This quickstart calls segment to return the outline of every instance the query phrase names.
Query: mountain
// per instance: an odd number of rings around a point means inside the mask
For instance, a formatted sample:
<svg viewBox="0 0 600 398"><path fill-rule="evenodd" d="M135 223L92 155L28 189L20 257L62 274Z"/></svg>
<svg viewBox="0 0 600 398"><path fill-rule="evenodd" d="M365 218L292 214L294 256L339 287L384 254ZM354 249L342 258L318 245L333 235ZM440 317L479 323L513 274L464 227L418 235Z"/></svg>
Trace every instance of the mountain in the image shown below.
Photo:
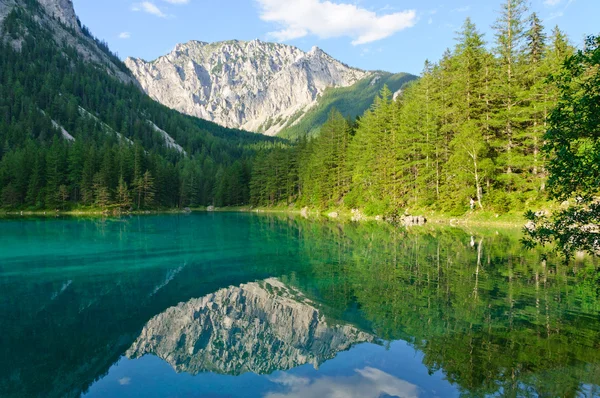
<svg viewBox="0 0 600 398"><path fill-rule="evenodd" d="M179 45L170 53L151 62L129 57L125 63L146 93L159 102L183 113L215 122L227 127L240 128L272 136L302 121L304 116L320 106L321 100L328 89L355 87L357 91L365 84L377 85L387 74L365 71L347 66L316 47L307 53L293 46L253 40L248 42L235 40L226 42L209 43L194 41ZM349 110L353 117L362 113L369 106L362 101L359 105ZM349 97L356 95L356 91L349 90ZM322 118L311 118L320 123ZM374 94L368 98L373 101Z"/></svg>
<svg viewBox="0 0 600 398"><path fill-rule="evenodd" d="M176 371L196 374L208 371L223 374L237 375L248 372L259 374L270 374L277 370L287 370L309 363L316 367L356 344L376 341L375 337L352 326L328 321L301 292L284 284L277 279L272 278L259 282L254 282L219 290L202 298L194 299L170 308L148 321L138 338L126 353L127 358L138 358L148 354L153 354L168 362Z"/></svg>
<svg viewBox="0 0 600 398"><path fill-rule="evenodd" d="M324 125L333 109L337 110L346 118L353 119L358 116L362 116L372 105L376 97L386 85L395 95L399 95L408 83L416 79L416 76L404 73L393 74L386 72L373 72L373 76L361 80L349 87L327 88L319 98L317 104L309 110L295 123L287 126L277 135L283 138L294 139L306 136L318 136L320 128Z"/></svg>
<svg viewBox="0 0 600 398"><path fill-rule="evenodd" d="M229 129L207 121L183 115L154 101L142 91L125 65L77 19L71 0L0 0L0 207L16 209L70 209L81 205L108 208L113 207L130 208L130 203L139 208L247 203L248 165L255 150L276 140L239 130ZM142 192L143 177L148 189Z"/></svg>
<svg viewBox="0 0 600 398"><path fill-rule="evenodd" d="M18 50L23 43L25 31L15 32L13 24L15 19L9 17L8 22L9 26L6 26L6 18L15 10L26 10L29 15L33 17L46 34L54 40L57 45L73 47L82 59L100 66L109 74L126 83L130 83L135 81L119 59L109 51L106 45L93 37L87 28L82 26L75 13L71 0L30 0L26 1L10 0L0 0L0 25L4 34L4 39L12 44ZM7 29L13 33L7 35Z"/></svg>

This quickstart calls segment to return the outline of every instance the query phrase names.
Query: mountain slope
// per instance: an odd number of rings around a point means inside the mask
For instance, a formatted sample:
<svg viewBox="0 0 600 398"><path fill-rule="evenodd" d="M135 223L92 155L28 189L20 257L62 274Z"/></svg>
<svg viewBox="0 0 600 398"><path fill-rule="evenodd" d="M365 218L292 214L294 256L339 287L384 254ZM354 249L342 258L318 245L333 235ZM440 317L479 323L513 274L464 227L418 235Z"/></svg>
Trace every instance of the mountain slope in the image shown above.
<svg viewBox="0 0 600 398"><path fill-rule="evenodd" d="M246 42L234 40L212 44L194 41L178 45L171 53L151 62L130 58L124 61L144 90L154 99L181 112L216 122L225 126L239 128L274 136L287 125L291 124L317 104L318 98L330 87L348 87L363 79L371 77L373 73L349 67L315 47L310 52L304 52L295 47L281 44L268 43L257 40Z"/></svg>
<svg viewBox="0 0 600 398"><path fill-rule="evenodd" d="M110 52L107 46L92 36L88 29L82 26L75 13L71 0L29 0L25 1L9 0L0 0L0 25L5 33L10 32L10 34L4 34L3 38L18 50L22 44L26 31L18 31L18 26L14 26L15 18L8 18L14 10L27 10L27 12L43 30L46 36L53 39L58 46L68 46L76 50L80 57L101 67L111 75L126 83L130 83L135 81L131 76L118 58Z"/></svg>
<svg viewBox="0 0 600 398"><path fill-rule="evenodd" d="M352 119L365 113L385 85L394 93L400 93L404 86L418 77L404 73L394 74L383 72L374 72L373 76L361 80L349 87L333 88L328 88L318 100L317 104L301 117L297 123L288 123L277 136L293 140L301 137L318 135L321 127L326 121L332 109L336 109L346 118Z"/></svg>
<svg viewBox="0 0 600 398"><path fill-rule="evenodd" d="M249 146L271 144L274 140L237 130L228 129L209 122L182 115L152 100L140 90L124 65L103 43L95 39L77 20L70 1L64 0L23 1L0 0L0 207L43 209L84 205L129 207L132 202L137 208L208 205L216 202L241 203L247 200L245 191L236 188L247 183L248 163L253 151ZM142 179L145 175L148 190L142 194Z"/></svg>

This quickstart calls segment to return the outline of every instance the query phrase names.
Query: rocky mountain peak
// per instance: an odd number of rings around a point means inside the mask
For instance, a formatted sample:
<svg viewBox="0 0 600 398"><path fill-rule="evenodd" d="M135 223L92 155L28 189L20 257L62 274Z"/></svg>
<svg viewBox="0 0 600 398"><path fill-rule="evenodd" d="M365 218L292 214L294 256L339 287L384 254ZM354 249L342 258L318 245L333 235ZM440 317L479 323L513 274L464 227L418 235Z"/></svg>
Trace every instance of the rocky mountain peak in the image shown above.
<svg viewBox="0 0 600 398"><path fill-rule="evenodd" d="M318 99L328 87L347 87L368 76L370 72L352 68L336 60L317 47L305 52L296 47L277 43L270 43L256 39L251 41L232 40L213 43L193 41L177 45L172 52L151 62L129 57L125 63L145 91L156 100L183 113L216 122L224 126L275 135L282 129L297 122L310 108L316 105Z"/></svg>

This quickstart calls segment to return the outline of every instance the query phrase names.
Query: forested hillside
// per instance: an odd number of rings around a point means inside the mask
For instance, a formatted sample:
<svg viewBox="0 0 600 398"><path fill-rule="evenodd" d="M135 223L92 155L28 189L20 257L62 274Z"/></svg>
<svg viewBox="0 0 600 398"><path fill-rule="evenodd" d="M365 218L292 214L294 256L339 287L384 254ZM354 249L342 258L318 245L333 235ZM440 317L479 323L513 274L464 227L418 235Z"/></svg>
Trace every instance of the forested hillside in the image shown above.
<svg viewBox="0 0 600 398"><path fill-rule="evenodd" d="M518 210L546 199L545 184L547 173L542 149L548 116L558 100L558 87L547 77L560 71L564 61L574 50L557 26L548 37L538 16L529 13L524 0L506 0L495 25L493 42L488 42L469 18L458 33L455 48L447 51L438 63L426 62L422 76L393 101L391 91L386 88L356 125L349 125L342 115L334 110L317 139L302 142L292 149L280 149L261 155L255 162L252 179L252 204L257 205L273 205L293 202L299 206L363 208L370 214L391 214L405 209L426 208L461 214L471 207L502 212Z"/></svg>
<svg viewBox="0 0 600 398"><path fill-rule="evenodd" d="M295 140L305 137L314 137L319 135L322 126L327 120L328 116L332 109L336 109L347 118L353 118L366 112L383 87L387 86L391 91L400 93L404 86L418 77L404 73L393 74L385 72L375 72L375 75L362 80L349 87L330 88L325 90L322 96L318 99L318 103L304 115L298 115L301 119L293 125L294 120L277 135L280 137Z"/></svg>
<svg viewBox="0 0 600 398"><path fill-rule="evenodd" d="M79 206L100 208L143 209L162 207L239 204L249 201L250 162L255 149L273 144L276 140L253 134L224 128L212 123L181 115L151 100L136 85L128 84L108 73L104 66L86 59L73 46L56 44L53 27L43 23L44 9L35 1L30 0L14 7L3 23L0 44L0 206L9 209L67 209ZM88 46L89 31L83 26L80 33L56 20L56 25L71 33L81 46ZM96 40L98 46L125 74L128 70L108 49L106 45Z"/></svg>

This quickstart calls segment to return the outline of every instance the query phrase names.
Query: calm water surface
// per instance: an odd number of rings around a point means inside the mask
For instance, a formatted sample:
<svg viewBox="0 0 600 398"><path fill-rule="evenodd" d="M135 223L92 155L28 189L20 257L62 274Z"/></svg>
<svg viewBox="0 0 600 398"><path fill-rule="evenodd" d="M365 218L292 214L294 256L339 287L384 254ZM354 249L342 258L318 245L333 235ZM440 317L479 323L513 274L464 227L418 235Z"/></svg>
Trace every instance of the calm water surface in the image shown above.
<svg viewBox="0 0 600 398"><path fill-rule="evenodd" d="M245 214L195 214L186 216L156 216L101 220L64 219L0 221L0 397L452 397L459 396L600 397L600 265L596 259L582 258L568 265L539 251L523 252L517 232L426 227L409 231L376 224L348 225Z"/></svg>

